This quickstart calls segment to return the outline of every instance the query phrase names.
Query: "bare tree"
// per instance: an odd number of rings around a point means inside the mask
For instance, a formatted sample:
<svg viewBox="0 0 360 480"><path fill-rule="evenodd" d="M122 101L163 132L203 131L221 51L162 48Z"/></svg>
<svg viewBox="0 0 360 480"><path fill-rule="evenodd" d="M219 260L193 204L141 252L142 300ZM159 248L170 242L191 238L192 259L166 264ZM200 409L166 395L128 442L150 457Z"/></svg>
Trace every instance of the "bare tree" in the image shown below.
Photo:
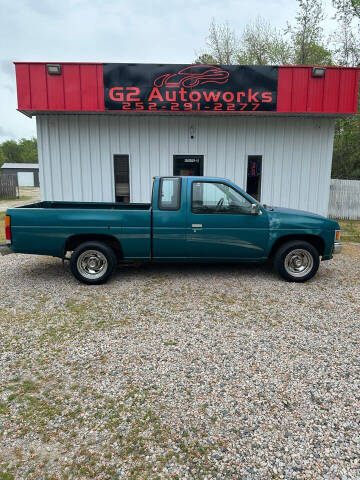
<svg viewBox="0 0 360 480"><path fill-rule="evenodd" d="M217 24L214 19L211 22L209 30L209 35L206 42L206 53L200 54L196 60L196 63L203 63L228 64L232 64L236 62L236 58L238 51L238 41L233 31L227 22L223 24Z"/></svg>
<svg viewBox="0 0 360 480"><path fill-rule="evenodd" d="M334 52L335 59L338 64L349 66L357 66L360 62L360 46L359 25L359 21L355 18L352 7L347 0L338 0L336 3L337 12L335 17L338 23L338 27L333 36Z"/></svg>
<svg viewBox="0 0 360 480"><path fill-rule="evenodd" d="M259 16L255 20L255 21L246 25L240 38L240 50L237 59L239 64L256 64L260 65L273 64L288 64L291 60L291 48L283 34L274 27L266 20Z"/></svg>
<svg viewBox="0 0 360 480"><path fill-rule="evenodd" d="M360 0L333 0L333 4L335 8L340 9L345 5L349 10L353 16L358 18L359 20L360 18Z"/></svg>
<svg viewBox="0 0 360 480"><path fill-rule="evenodd" d="M296 23L292 26L288 24L286 32L291 34L294 51L294 62L303 65L315 63L327 63L331 62L331 52L325 48L323 44L323 32L322 23L325 17L323 9L322 0L298 0L299 10L295 17Z"/></svg>

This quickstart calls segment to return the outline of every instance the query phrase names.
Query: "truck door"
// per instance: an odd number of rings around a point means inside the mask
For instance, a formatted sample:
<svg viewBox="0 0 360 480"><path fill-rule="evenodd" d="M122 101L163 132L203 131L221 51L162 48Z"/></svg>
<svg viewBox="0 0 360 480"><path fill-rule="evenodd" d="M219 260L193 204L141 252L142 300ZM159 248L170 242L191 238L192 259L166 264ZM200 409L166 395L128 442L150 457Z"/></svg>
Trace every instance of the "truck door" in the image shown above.
<svg viewBox="0 0 360 480"><path fill-rule="evenodd" d="M251 213L251 202L239 191L225 181L219 180L209 181L193 180L188 182L188 187L187 191L189 207L188 212L187 245L187 257L197 259L254 260L266 257L266 250L268 242L268 221L266 211L262 211L262 215L255 215Z"/></svg>
<svg viewBox="0 0 360 480"><path fill-rule="evenodd" d="M152 255L154 259L162 259L166 260L175 259L180 259L185 257L186 244L185 240L186 236L187 211L186 204L186 193L187 179L179 177L163 177L155 180L153 195L153 227L152 250Z"/></svg>

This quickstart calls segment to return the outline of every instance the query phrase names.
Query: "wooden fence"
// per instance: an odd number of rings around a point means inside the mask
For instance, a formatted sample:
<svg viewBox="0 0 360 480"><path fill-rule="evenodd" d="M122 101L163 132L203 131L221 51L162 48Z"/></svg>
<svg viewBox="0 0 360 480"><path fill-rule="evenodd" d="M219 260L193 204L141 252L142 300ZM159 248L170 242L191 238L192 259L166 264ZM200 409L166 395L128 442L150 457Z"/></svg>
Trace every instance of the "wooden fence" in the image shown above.
<svg viewBox="0 0 360 480"><path fill-rule="evenodd" d="M329 206L329 217L339 219L360 220L360 180L351 180L331 179Z"/></svg>
<svg viewBox="0 0 360 480"><path fill-rule="evenodd" d="M5 174L1 174L0 177L0 199L9 198L17 198L18 196L18 184L17 175Z"/></svg>

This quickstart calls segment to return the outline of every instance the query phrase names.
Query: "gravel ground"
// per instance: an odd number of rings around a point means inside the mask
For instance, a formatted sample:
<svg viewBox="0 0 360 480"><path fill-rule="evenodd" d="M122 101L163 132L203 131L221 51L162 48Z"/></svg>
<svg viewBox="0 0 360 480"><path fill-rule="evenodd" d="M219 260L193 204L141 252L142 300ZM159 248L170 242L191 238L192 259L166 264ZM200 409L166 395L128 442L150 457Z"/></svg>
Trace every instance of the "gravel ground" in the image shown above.
<svg viewBox="0 0 360 480"><path fill-rule="evenodd" d="M360 479L359 386L360 245L348 244L343 255L321 265L318 275L307 284L289 284L279 279L268 266L147 266L121 269L107 286L88 287L78 284L60 261L52 258L14 255L0 258L0 416L0 479L52 480L57 479L336 479Z"/></svg>

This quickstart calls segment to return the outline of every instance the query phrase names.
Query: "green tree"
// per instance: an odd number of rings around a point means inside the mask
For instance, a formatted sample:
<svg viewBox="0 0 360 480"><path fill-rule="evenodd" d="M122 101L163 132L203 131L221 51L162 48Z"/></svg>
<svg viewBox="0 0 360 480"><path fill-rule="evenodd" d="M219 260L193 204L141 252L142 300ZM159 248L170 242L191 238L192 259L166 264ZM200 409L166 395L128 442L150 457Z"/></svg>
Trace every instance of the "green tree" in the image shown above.
<svg viewBox="0 0 360 480"><path fill-rule="evenodd" d="M356 115L355 117L338 120L336 123L335 130L334 146L332 170L332 178L353 179L360 179L360 115Z"/></svg>
<svg viewBox="0 0 360 480"><path fill-rule="evenodd" d="M28 139L22 138L18 143L21 153L21 161L24 163L36 163L38 162L38 158L37 141L35 138Z"/></svg>
<svg viewBox="0 0 360 480"><path fill-rule="evenodd" d="M215 64L217 63L214 57L211 55L207 53L203 53L198 56L195 61L196 64L203 64L208 65Z"/></svg>
<svg viewBox="0 0 360 480"><path fill-rule="evenodd" d="M17 142L18 141L13 140L7 140L0 144L0 166L2 166L4 162L11 163L38 163L37 141L35 138L27 139L23 138Z"/></svg>

